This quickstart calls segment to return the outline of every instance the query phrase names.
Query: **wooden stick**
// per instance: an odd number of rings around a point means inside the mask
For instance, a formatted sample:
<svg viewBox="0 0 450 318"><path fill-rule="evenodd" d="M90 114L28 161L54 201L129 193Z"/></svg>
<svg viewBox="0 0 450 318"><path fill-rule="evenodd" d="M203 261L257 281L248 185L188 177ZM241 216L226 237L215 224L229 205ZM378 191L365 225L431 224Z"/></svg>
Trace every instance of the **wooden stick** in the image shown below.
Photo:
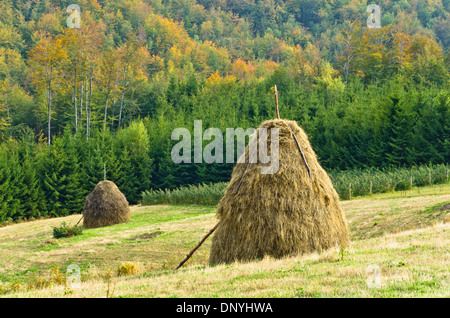
<svg viewBox="0 0 450 318"><path fill-rule="evenodd" d="M83 219L84 215L82 215L82 216L76 225L78 225L81 221Z"/></svg>
<svg viewBox="0 0 450 318"><path fill-rule="evenodd" d="M250 147L252 146L251 142L253 141L250 141L248 148L249 157L248 160L249 160L242 176L234 192L235 194L237 193L246 174L250 164L254 160L254 156L256 155L257 150L254 151L254 153ZM256 146L255 149L257 149ZM256 144L256 141L255 142Z"/></svg>
<svg viewBox="0 0 450 318"><path fill-rule="evenodd" d="M250 159L247 165L245 170L244 171L243 175L242 175L240 180L234 192L236 194L241 185L241 184L246 173L248 169L250 164Z"/></svg>
<svg viewBox="0 0 450 318"><path fill-rule="evenodd" d="M274 88L275 92L275 97L276 109L276 113L277 119L280 119L279 111L278 102L278 94L277 87L275 84Z"/></svg>
<svg viewBox="0 0 450 318"><path fill-rule="evenodd" d="M178 265L175 269L176 270L180 268L194 253L203 243L217 228L219 226L220 222L219 222L203 237L200 241L190 252Z"/></svg>
<svg viewBox="0 0 450 318"><path fill-rule="evenodd" d="M305 156L297 139L294 133L289 125L287 125L291 132L296 142L298 148L301 154L306 166L308 170L308 175L309 173L310 180L312 180L310 167L309 166L306 160ZM276 111L277 118L280 119L278 101L278 93L276 85L274 87L275 93ZM236 190L237 192L237 189Z"/></svg>
<svg viewBox="0 0 450 318"><path fill-rule="evenodd" d="M308 170L308 173L311 181L311 178L312 180L310 168L307 162L303 152L299 143L294 133L289 125L287 125L291 132L295 140L299 150L301 154L306 166Z"/></svg>

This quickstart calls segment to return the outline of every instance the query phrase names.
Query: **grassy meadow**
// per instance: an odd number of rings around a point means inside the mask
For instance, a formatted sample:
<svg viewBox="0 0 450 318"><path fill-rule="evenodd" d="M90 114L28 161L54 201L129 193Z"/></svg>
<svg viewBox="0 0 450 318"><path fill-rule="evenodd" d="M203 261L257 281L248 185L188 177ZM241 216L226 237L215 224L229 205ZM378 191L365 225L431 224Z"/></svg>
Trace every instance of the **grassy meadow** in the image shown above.
<svg viewBox="0 0 450 318"><path fill-rule="evenodd" d="M78 222L81 215L31 221L0 227L0 297L235 297L450 297L450 183L397 192L392 192L356 198L341 202L349 223L352 244L345 250L333 249L323 253L289 257L282 259L265 258L249 263L237 263L229 265L208 266L210 237L179 271L173 270L183 258L216 223L214 206L188 205L168 205L132 206L131 222L97 229L84 229L82 235L58 239L52 238L52 228L60 225L62 221L72 225ZM67 268L71 263L80 266L81 284L72 288L66 284ZM379 270L379 275L370 269L374 264ZM371 285L378 276L378 285Z"/></svg>

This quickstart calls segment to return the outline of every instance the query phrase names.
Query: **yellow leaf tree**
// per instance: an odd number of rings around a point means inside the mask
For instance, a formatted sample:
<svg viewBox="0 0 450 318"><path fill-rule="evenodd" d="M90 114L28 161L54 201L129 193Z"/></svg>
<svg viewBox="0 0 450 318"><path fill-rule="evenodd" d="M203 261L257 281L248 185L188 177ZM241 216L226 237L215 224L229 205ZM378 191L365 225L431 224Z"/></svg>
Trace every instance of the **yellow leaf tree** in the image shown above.
<svg viewBox="0 0 450 318"><path fill-rule="evenodd" d="M67 57L67 52L65 48L65 41L63 37L58 36L52 37L47 34L43 34L41 37L39 42L35 48L30 51L29 58L29 68L31 81L34 86L45 94L46 98L46 104L48 119L48 145L51 146L51 126L52 104L54 93L59 89L63 79L61 67Z"/></svg>

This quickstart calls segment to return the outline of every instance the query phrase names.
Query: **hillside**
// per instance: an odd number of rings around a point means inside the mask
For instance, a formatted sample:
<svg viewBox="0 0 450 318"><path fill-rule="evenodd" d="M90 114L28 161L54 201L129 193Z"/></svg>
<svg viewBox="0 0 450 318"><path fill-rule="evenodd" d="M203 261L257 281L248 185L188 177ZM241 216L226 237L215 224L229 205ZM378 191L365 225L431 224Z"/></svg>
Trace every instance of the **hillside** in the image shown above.
<svg viewBox="0 0 450 318"><path fill-rule="evenodd" d="M133 205L140 202L145 191L208 183L228 182L234 165L219 156L214 163L175 164L170 155L176 141L171 137L176 128L185 128L192 134L195 121L201 120L203 130L216 127L224 134L227 128L256 128L264 121L275 117L274 86L279 90L280 117L296 121L308 135L321 164L327 170L396 169L428 168L429 164L446 166L450 161L450 116L448 32L449 1L445 0L381 1L381 28L367 28L367 1L351 0L279 0L275 1L193 0L140 0L18 1L6 0L0 2L0 223L50 216L66 216L81 211L84 197L105 177L116 183ZM70 28L67 20L77 12L66 12L70 3L80 7L80 28ZM193 153L185 155L192 161ZM206 139L201 146L206 149Z"/></svg>
<svg viewBox="0 0 450 318"><path fill-rule="evenodd" d="M280 260L262 259L251 263L209 267L207 263L210 244L209 239L179 271L172 270L186 254L215 223L214 207L190 206L134 206L130 223L95 229L85 229L82 235L63 239L52 239L52 226L58 226L62 220L74 224L80 219L79 215L25 222L0 228L0 296L5 297L179 297L450 297L450 283L448 271L450 240L450 184L356 198L341 203L349 221L352 243L347 250L334 249L324 253L285 258ZM70 264L77 264L81 270L81 285L78 289L65 287L66 271ZM373 273L369 271L369 265L379 265L381 285L370 289L367 281ZM126 263L135 271L118 277L119 266Z"/></svg>

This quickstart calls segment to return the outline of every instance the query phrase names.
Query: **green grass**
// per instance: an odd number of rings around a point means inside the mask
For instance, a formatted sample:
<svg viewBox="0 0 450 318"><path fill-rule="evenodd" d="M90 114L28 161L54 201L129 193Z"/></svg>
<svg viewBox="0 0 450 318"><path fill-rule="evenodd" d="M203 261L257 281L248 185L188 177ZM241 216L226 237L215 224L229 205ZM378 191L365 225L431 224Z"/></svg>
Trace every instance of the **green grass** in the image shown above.
<svg viewBox="0 0 450 318"><path fill-rule="evenodd" d="M352 243L348 249L335 248L324 253L290 257L278 260L266 258L243 264L208 266L210 238L179 271L172 270L216 223L214 207L195 205L171 206L133 206L130 222L97 229L85 229L81 235L58 239L52 238L52 227L64 222L75 224L81 215L14 224L0 228L0 297L105 297L108 289L108 281L115 286L113 297L450 297L448 262L448 252L450 248L450 219L449 214L450 184L431 186L404 192L391 192L343 201L342 205L349 222ZM77 264L81 269L81 288L70 290L61 281L69 264ZM379 266L381 274L381 288L369 288L366 281L368 277L367 268L372 264ZM119 275L122 264L127 264L127 275Z"/></svg>

